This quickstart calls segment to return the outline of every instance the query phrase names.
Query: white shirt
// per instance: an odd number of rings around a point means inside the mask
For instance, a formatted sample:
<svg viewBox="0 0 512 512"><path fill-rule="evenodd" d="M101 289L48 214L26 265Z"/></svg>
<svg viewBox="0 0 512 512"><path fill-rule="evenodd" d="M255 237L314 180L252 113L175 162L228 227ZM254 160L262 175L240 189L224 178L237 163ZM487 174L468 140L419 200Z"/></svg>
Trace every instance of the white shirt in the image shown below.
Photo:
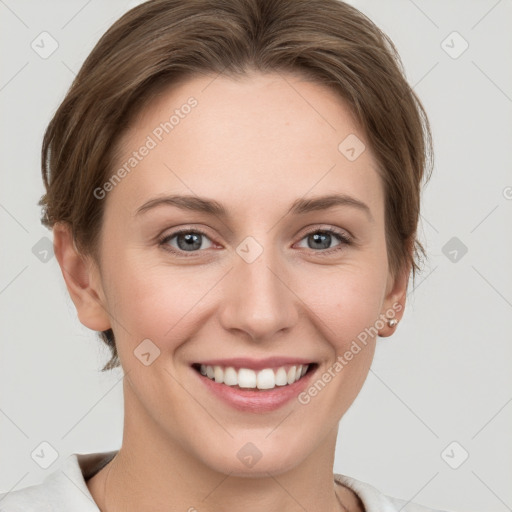
<svg viewBox="0 0 512 512"><path fill-rule="evenodd" d="M61 468L48 475L40 484L33 485L17 490L0 493L0 512L100 512L87 486L86 481L100 470L113 458L117 451L83 454L75 453L67 457ZM369 484L341 474L334 474L334 479L352 489L364 505L366 512L443 512L438 510L431 509L402 500L386 496Z"/></svg>

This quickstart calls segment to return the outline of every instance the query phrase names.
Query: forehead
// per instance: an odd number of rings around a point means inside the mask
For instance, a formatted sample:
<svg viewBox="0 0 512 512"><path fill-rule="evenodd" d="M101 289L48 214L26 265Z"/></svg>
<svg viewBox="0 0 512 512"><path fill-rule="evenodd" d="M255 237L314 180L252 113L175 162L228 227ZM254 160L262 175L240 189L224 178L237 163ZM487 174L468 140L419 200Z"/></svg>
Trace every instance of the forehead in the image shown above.
<svg viewBox="0 0 512 512"><path fill-rule="evenodd" d="M138 203L155 195L170 193L183 193L214 197L224 203L238 201L247 207L281 199L287 204L300 197L325 193L348 193L378 207L382 200L382 192L375 159L367 141L350 109L338 93L332 89L296 75L279 73L264 74L254 73L247 76L233 78L221 75L198 76L162 89L140 113L122 140L113 171L124 165L129 171L110 196L123 196L123 201Z"/></svg>

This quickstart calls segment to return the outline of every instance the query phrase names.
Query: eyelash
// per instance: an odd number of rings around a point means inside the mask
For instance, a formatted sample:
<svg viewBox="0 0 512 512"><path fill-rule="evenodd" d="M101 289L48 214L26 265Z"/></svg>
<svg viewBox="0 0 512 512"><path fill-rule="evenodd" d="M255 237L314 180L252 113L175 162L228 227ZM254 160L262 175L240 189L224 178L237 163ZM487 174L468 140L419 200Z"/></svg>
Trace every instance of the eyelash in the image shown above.
<svg viewBox="0 0 512 512"><path fill-rule="evenodd" d="M301 240L313 234L320 233L327 233L333 235L338 238L341 244L333 248L316 251L312 249L310 250L321 256L328 256L339 251L344 249L344 247L353 244L353 238L340 231L330 228L322 229L316 228L304 234ZM181 257L193 257L194 253L200 252L202 251L191 251L189 255L184 251L173 248L166 243L178 235L185 233L192 233L202 235L209 239L210 237L205 232L200 229L193 228L195 229L184 228L171 233L159 238L158 245L163 247L166 250Z"/></svg>

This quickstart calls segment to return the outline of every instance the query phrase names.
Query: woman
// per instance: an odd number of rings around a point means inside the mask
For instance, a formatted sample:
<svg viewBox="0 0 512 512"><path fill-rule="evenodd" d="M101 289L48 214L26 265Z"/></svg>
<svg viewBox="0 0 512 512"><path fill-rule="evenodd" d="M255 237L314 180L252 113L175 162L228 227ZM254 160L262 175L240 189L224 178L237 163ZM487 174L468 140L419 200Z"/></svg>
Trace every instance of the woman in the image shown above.
<svg viewBox="0 0 512 512"><path fill-rule="evenodd" d="M365 511L432 510L384 495L369 484L332 472L339 421L358 395L370 368L377 338L391 336L403 314L409 276L419 269L417 258L424 250L416 238L422 180L428 178L427 158L432 153L429 124L421 104L405 80L398 55L389 39L358 10L337 0L151 0L128 12L107 31L88 57L44 135L42 162L46 193L41 200L44 225L53 229L55 254L81 323L100 334L113 353L104 370L122 365L125 415L122 449L114 452L69 456L63 472L55 472L41 484L2 495L3 510L170 510Z"/></svg>

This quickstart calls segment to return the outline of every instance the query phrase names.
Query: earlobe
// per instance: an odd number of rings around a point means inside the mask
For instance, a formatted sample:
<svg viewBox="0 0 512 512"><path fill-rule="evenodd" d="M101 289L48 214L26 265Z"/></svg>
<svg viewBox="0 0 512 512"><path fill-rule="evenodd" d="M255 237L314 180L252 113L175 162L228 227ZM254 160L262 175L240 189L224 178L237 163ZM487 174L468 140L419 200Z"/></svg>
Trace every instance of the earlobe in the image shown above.
<svg viewBox="0 0 512 512"><path fill-rule="evenodd" d="M80 322L87 327L96 331L102 331L112 328L106 306L99 273L96 266L90 259L80 254L75 245L70 226L65 223L58 222L53 226L54 246L54 252L71 298L76 308Z"/></svg>
<svg viewBox="0 0 512 512"><path fill-rule="evenodd" d="M406 266L398 272L394 278L390 274L388 290L383 305L384 308L380 316L386 324L379 332L379 337L386 337L390 336L395 332L397 324L401 319L404 313L410 271L410 267Z"/></svg>

